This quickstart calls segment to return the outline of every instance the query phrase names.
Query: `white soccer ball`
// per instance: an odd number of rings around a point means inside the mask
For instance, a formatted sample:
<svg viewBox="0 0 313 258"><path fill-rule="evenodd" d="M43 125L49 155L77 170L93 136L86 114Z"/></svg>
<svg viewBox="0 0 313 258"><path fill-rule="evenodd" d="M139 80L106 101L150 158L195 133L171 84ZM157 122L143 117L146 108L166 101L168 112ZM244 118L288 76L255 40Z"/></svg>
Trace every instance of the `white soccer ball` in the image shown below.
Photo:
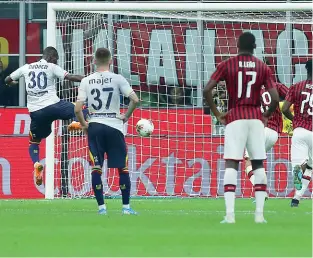
<svg viewBox="0 0 313 258"><path fill-rule="evenodd" d="M136 125L136 130L139 135L143 137L149 137L152 133L154 129L154 126L151 120L146 119L142 119L138 121Z"/></svg>

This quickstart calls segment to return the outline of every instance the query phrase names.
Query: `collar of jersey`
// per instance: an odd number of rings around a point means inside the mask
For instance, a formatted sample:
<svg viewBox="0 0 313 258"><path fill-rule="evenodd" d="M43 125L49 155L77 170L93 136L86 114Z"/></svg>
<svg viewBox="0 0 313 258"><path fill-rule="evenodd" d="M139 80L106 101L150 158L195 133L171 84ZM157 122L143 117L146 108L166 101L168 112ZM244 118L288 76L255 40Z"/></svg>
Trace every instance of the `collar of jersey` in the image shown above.
<svg viewBox="0 0 313 258"><path fill-rule="evenodd" d="M44 63L48 63L45 59L41 59L40 62Z"/></svg>

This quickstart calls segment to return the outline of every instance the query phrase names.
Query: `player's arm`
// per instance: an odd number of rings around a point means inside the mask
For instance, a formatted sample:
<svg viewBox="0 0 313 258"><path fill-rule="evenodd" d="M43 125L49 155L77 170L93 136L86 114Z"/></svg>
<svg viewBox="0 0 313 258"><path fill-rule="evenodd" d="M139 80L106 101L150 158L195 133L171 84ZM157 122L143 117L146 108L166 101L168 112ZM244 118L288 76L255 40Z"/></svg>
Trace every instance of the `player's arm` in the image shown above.
<svg viewBox="0 0 313 258"><path fill-rule="evenodd" d="M129 98L130 101L129 104L128 108L125 114L123 115L126 117L122 117L123 121L125 122L130 118L137 106L139 102L139 99L136 94L131 87L128 82L124 77L120 75L119 87L121 92L124 96Z"/></svg>
<svg viewBox="0 0 313 258"><path fill-rule="evenodd" d="M84 130L85 132L88 127L88 125L84 118L84 116L82 110L82 109L87 98L86 87L85 81L83 79L79 87L77 99L74 110L77 118L80 123L83 130Z"/></svg>
<svg viewBox="0 0 313 258"><path fill-rule="evenodd" d="M74 82L81 82L84 77L85 76L80 75L66 74L66 77L65 75L64 79Z"/></svg>
<svg viewBox="0 0 313 258"><path fill-rule="evenodd" d="M58 65L54 65L53 69L54 75L58 78L62 80L68 80L74 82L81 82L84 77L85 76L80 75L76 75L70 74L59 66Z"/></svg>
<svg viewBox="0 0 313 258"><path fill-rule="evenodd" d="M212 112L217 118L221 116L221 114L218 110L214 100L213 97L213 90L217 84L217 81L213 79L209 79L211 80L209 81L204 89L203 95Z"/></svg>
<svg viewBox="0 0 313 258"><path fill-rule="evenodd" d="M218 111L217 107L213 98L213 90L221 79L221 78L225 76L226 68L224 61L223 63L222 63L218 65L216 70L212 75L210 80L205 87L203 93L203 95L205 99L211 110L216 118L220 120L221 123L225 124L225 121L221 120L221 118L222 114Z"/></svg>
<svg viewBox="0 0 313 258"><path fill-rule="evenodd" d="M129 104L127 111L125 114L126 121L127 120L129 119L136 108L139 102L139 99L134 91L128 96L128 97L130 101Z"/></svg>
<svg viewBox="0 0 313 258"><path fill-rule="evenodd" d="M285 100L286 96L288 92L288 87L283 84L279 83L277 83L276 86L279 94L280 100L280 101Z"/></svg>
<svg viewBox="0 0 313 258"><path fill-rule="evenodd" d="M5 84L11 86L16 85L18 84L18 80L23 76L23 68L24 66L16 70L15 71L5 78Z"/></svg>
<svg viewBox="0 0 313 258"><path fill-rule="evenodd" d="M263 116L267 118L269 118L279 105L279 94L274 82L272 79L272 74L270 69L268 67L267 71L267 75L264 77L266 78L264 84L265 87L269 93L270 94L271 100L270 104L266 112L263 113Z"/></svg>
<svg viewBox="0 0 313 258"><path fill-rule="evenodd" d="M294 103L294 88L292 85L287 94L286 99L283 104L282 108L282 112L289 120L293 121L294 116L293 115L290 110L291 105Z"/></svg>

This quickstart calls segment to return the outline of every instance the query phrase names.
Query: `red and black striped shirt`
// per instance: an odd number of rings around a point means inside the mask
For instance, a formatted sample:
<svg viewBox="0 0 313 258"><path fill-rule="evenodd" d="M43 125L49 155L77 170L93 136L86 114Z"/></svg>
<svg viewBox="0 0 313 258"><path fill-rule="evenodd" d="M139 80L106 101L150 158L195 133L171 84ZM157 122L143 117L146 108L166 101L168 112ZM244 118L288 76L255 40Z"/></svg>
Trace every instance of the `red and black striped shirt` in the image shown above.
<svg viewBox="0 0 313 258"><path fill-rule="evenodd" d="M312 131L312 127L313 105L313 87L312 80L305 80L291 86L286 97L286 101L290 102L290 103L294 104L294 112L293 127L294 129L298 127L304 128L308 130Z"/></svg>
<svg viewBox="0 0 313 258"><path fill-rule="evenodd" d="M269 119L267 125L267 127L274 130L279 133L281 133L283 128L283 125L282 114L280 110L279 106L278 106ZM271 97L268 91L265 90L265 87L262 87L261 94L262 92L261 98L261 109L262 113L269 109L268 108L271 102ZM287 87L283 84L279 83L276 83L276 87L278 92L281 99L285 99L288 91L288 87Z"/></svg>
<svg viewBox="0 0 313 258"><path fill-rule="evenodd" d="M263 84L267 90L268 89L275 87L272 78L272 73L267 65L257 58L251 55L237 55L236 57L232 57L218 65L216 71L212 74L211 79L216 81L225 80L229 98L228 105L227 123L231 123L233 121L243 119L262 119L262 115L260 107L261 105L261 88Z"/></svg>

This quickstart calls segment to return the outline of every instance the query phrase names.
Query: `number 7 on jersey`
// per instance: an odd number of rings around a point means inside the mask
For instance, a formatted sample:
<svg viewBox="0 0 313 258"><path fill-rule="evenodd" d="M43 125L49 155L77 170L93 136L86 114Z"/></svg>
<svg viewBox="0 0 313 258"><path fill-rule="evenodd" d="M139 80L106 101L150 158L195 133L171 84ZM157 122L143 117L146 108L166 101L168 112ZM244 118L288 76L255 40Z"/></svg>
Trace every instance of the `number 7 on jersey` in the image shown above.
<svg viewBox="0 0 313 258"><path fill-rule="evenodd" d="M255 71L247 71L246 70L245 75L250 75L251 77L251 79L247 84L246 98L250 98L251 94L251 86L256 82L256 78L257 74ZM240 71L238 73L238 98L241 98L242 94L243 82L243 73L244 72Z"/></svg>

